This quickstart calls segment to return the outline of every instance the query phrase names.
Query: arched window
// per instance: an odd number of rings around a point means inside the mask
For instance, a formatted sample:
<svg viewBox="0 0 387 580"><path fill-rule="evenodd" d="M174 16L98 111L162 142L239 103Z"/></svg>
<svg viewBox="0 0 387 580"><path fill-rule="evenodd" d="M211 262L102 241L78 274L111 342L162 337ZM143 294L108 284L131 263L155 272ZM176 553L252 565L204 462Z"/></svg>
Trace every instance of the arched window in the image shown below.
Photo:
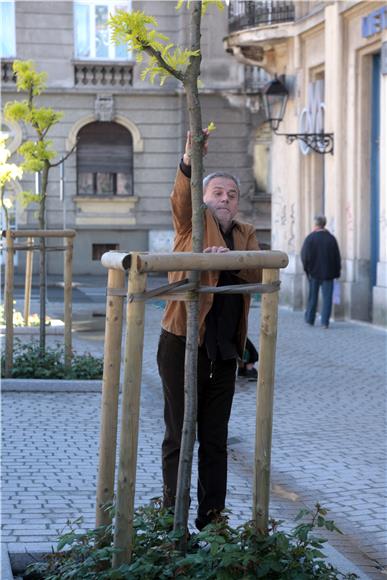
<svg viewBox="0 0 387 580"><path fill-rule="evenodd" d="M93 122L81 128L78 134L77 157L77 169L78 195L97 195L106 196L121 195L128 196L133 194L133 146L131 133L123 126L113 122Z"/></svg>

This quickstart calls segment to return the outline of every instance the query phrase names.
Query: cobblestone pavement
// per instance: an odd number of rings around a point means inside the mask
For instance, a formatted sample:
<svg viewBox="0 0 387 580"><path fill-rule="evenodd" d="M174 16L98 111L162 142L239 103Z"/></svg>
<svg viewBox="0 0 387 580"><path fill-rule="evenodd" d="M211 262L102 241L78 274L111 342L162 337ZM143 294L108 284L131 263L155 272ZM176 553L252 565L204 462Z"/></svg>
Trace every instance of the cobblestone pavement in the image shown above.
<svg viewBox="0 0 387 580"><path fill-rule="evenodd" d="M329 542L362 570L367 578L382 578L382 574L376 570L374 560L386 566L386 444L385 433L386 411L386 332L368 325L346 322L333 323L329 330L304 325L302 314L281 308L279 315L275 403L273 434L271 515L289 525L301 506L312 506L318 501L331 510L330 515L345 535L329 537ZM11 552L26 548L32 551L45 550L69 520L84 515L84 527L93 526L100 408L100 393L39 393L3 392L3 463L2 532ZM136 504L144 503L161 493L160 447L163 430L161 393L155 359L162 307L157 302L147 305L142 391ZM256 383L238 382L230 425L228 505L232 513L231 523L236 524L251 518L252 475L254 447ZM101 354L103 350L103 332L87 332L74 334L74 345L77 351ZM257 342L259 331L259 304L251 309L249 335ZM193 518L195 506L193 501L191 513Z"/></svg>

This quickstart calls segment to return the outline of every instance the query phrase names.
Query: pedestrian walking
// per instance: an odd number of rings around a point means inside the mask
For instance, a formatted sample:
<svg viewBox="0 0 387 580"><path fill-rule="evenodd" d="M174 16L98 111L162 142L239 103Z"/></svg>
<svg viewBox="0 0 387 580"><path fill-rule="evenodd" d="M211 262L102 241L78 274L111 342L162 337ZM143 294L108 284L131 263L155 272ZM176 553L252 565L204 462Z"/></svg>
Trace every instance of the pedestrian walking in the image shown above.
<svg viewBox="0 0 387 580"><path fill-rule="evenodd" d="M197 387L198 391L197 432L199 446L198 451L198 511L195 523L199 531L218 516L225 507L227 483L227 444L228 426L235 387L237 359L242 357L245 345L250 296L245 294L208 294L200 300L199 327L198 369ZM163 383L165 434L162 446L163 490L163 505L172 508L175 504L179 458L184 412L184 370L186 323L186 312L184 303L180 301L168 301L164 314L157 356L159 371ZM228 173L218 172L205 177L203 184L203 198L205 205L204 252L226 252L234 250L258 250L255 228L236 219L240 193L238 180ZM192 213L190 179L191 173L191 140L188 132L184 155L178 168L171 199L175 236L174 251L192 251ZM201 273L201 285L216 286L260 281L262 273L258 270L241 270L236 272L228 271L210 271ZM182 271L169 274L170 283L186 277ZM205 134L204 154L208 147L206 131Z"/></svg>
<svg viewBox="0 0 387 580"><path fill-rule="evenodd" d="M322 298L321 321L323 328L328 329L332 307L333 285L334 279L339 278L341 270L341 260L339 248L336 239L326 228L326 217L319 215L314 218L315 225L314 229L306 238L302 246L301 255L304 270L308 278L309 286L309 292L305 317L306 324L314 325L318 303L319 289L322 288Z"/></svg>

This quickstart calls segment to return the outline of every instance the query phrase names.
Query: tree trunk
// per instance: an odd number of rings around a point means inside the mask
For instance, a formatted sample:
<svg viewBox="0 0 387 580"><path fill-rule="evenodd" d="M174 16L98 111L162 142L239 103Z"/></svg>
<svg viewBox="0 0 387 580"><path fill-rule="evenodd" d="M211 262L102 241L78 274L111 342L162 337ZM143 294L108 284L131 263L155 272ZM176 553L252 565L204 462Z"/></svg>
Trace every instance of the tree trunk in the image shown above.
<svg viewBox="0 0 387 580"><path fill-rule="evenodd" d="M192 291L192 300L186 303L187 317L184 388L185 406L177 485L177 492L175 509L174 530L187 530L189 508L193 451L196 432L197 408L197 364L199 331L198 327L199 313L198 292ZM197 85L200 72L200 65L201 57L192 57L186 75L184 83L187 99L192 146L191 168L192 172L191 181L192 211L192 252L203 252L203 193L202 189L203 173L203 165L202 156L203 140L201 110ZM191 37L191 50L200 50L201 1L194 1L191 5L190 31ZM200 277L199 272L190 272L189 279L198 286ZM183 532L179 545L180 550L185 553L187 538Z"/></svg>
<svg viewBox="0 0 387 580"><path fill-rule="evenodd" d="M41 237L39 246L40 248L40 263L39 268L40 290L40 311L39 344L41 352L45 351L46 341L46 331L45 327L46 317L46 257L45 246L46 248L45 238ZM45 207L49 168L48 162L44 167L42 173L41 193L40 191L41 199L39 209L39 228L44 231L46 223L45 216Z"/></svg>

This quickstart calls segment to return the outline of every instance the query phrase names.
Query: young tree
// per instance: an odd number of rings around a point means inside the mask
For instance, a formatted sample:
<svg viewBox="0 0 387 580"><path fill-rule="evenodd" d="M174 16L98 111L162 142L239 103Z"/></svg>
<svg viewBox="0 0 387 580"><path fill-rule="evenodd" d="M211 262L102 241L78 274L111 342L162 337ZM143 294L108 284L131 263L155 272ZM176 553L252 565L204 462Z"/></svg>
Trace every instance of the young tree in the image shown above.
<svg viewBox="0 0 387 580"><path fill-rule="evenodd" d="M13 294L12 290L13 280L13 261L14 257L11 248L11 238L9 212L12 206L11 200L5 197L5 189L7 184L12 182L21 178L23 173L22 169L16 165L8 162L11 153L6 147L6 138L0 135L0 184L1 206L4 216L7 254L6 259L4 294L4 309L7 333L5 343L5 363L4 376L10 376L12 364L13 326Z"/></svg>
<svg viewBox="0 0 387 580"><path fill-rule="evenodd" d="M39 229L44 230L46 226L46 202L49 173L52 168L61 164L73 152L74 148L63 158L56 162L51 162L58 155L52 148L52 141L47 138L48 131L63 118L63 113L57 112L50 108L36 106L35 99L45 90L47 76L45 72L38 73L32 61L14 61L13 68L16 78L17 90L27 94L27 99L20 101L8 102L5 107L5 119L24 122L34 133L35 137L27 140L19 147L18 151L24 159L21 167L28 172L39 173L41 177L40 193L24 192L23 196L25 205L34 202L39 203L38 218ZM45 240L40 238L40 346L41 350L45 350L46 288L46 263Z"/></svg>
<svg viewBox="0 0 387 580"><path fill-rule="evenodd" d="M118 43L127 42L131 49L137 52L137 61L142 62L144 53L150 57L142 74L142 80L148 77L152 83L159 76L161 86L168 77L174 77L182 83L186 92L192 147L191 167L192 171L191 183L192 207L192 252L203 252L203 193L202 189L203 173L202 153L205 136L203 132L201 110L198 86L200 73L201 55L200 43L201 35L201 17L206 11L209 4L215 4L220 8L224 7L221 0L188 0L187 5L190 11L189 31L190 35L190 45L188 49L177 48L167 37L157 32L157 20L140 11L132 12L119 11L110 21L114 40ZM193 291L191 297L187 303L187 325L185 371L185 409L180 458L174 525L174 530L187 530L193 452L196 429L197 401L197 364L199 303L197 291ZM189 276L190 281L199 284L199 272L191 272ZM183 532L179 548L184 551L186 546L186 536ZM182 7L184 0L178 0L177 9Z"/></svg>

